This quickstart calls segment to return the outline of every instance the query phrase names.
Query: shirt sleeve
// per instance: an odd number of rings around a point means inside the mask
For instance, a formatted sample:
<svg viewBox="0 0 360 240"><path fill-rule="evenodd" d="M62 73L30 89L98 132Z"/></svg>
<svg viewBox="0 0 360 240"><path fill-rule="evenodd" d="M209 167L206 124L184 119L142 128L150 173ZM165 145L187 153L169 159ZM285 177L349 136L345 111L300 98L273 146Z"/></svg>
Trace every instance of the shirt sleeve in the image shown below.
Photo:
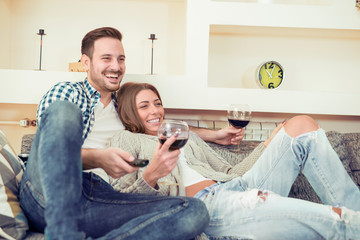
<svg viewBox="0 0 360 240"><path fill-rule="evenodd" d="M126 174L125 176L115 179L109 176L110 180L110 184L115 190L126 193L133 193L151 195L159 195L160 193L158 185L154 188L148 184L142 176L142 171L143 173L144 168L140 168L140 170L132 173ZM139 153L141 150L141 146L140 139L137 139L136 134L131 133L125 130L121 130L118 134L114 135L114 136L110 142L110 147L117 147L129 153L135 157L139 157Z"/></svg>
<svg viewBox="0 0 360 240"><path fill-rule="evenodd" d="M40 125L42 115L44 112L50 105L52 103L59 100L65 101L74 102L73 92L74 92L73 88L68 84L66 82L62 82L55 85L44 95L40 102L38 106L37 113L37 124Z"/></svg>
<svg viewBox="0 0 360 240"><path fill-rule="evenodd" d="M229 173L235 173L239 175L240 176L244 175L247 171L251 169L251 168L259 158L265 149L265 145L262 143L260 143L251 153L251 154L230 169Z"/></svg>
<svg viewBox="0 0 360 240"><path fill-rule="evenodd" d="M265 149L264 143L261 143L254 149L250 155L237 164L233 166L229 164L227 160L222 157L216 152L208 145L198 136L194 133L192 134L192 138L200 148L201 151L205 154L205 158L210 166L216 171L221 172L228 174L235 174L241 176L245 174L255 163L261 155Z"/></svg>

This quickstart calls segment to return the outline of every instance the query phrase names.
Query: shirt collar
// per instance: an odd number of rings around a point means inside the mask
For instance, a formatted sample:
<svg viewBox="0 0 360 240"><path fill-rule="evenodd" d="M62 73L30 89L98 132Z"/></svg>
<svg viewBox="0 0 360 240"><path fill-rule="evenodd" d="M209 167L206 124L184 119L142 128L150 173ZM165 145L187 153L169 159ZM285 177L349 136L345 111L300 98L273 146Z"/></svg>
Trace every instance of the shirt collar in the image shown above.
<svg viewBox="0 0 360 240"><path fill-rule="evenodd" d="M86 94L89 98L93 98L95 94L96 95L100 98L101 96L99 92L91 85L87 79L88 78L85 78L84 83L84 90ZM114 104L116 109L117 109L117 105L116 92L113 92L111 96L112 96L112 100Z"/></svg>
<svg viewBox="0 0 360 240"><path fill-rule="evenodd" d="M112 100L114 104L116 111L117 109L117 105L118 107L116 96L116 92L113 92L112 95Z"/></svg>
<svg viewBox="0 0 360 240"><path fill-rule="evenodd" d="M86 94L89 98L94 98L96 94L100 99L100 93L88 82L87 78L85 78L84 83L84 90Z"/></svg>

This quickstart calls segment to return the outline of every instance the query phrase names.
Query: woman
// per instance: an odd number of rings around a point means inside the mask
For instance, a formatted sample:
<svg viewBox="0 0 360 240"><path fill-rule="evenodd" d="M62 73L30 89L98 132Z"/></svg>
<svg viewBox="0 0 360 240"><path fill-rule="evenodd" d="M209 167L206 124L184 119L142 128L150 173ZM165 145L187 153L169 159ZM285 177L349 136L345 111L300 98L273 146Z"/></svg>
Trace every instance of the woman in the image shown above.
<svg viewBox="0 0 360 240"><path fill-rule="evenodd" d="M117 191L157 195L187 195L203 200L207 206L211 219L205 233L212 238L230 236L238 238L263 239L305 239L330 238L351 239L360 237L360 212L354 212L360 210L360 191L348 175L336 154L329 143L324 132L310 117L298 116L279 126L268 140L258 146L251 155L242 162L233 167L192 132L186 145L180 150L168 151L168 146L162 146L156 138L157 129L164 117L164 111L159 93L154 86L143 83L125 83L118 92L118 112L126 130L117 133L109 145L121 148L138 158L152 159L147 167L118 179L112 179L111 184ZM305 175L325 205L305 201L286 197L295 179L300 171ZM331 207L340 204L345 207Z"/></svg>

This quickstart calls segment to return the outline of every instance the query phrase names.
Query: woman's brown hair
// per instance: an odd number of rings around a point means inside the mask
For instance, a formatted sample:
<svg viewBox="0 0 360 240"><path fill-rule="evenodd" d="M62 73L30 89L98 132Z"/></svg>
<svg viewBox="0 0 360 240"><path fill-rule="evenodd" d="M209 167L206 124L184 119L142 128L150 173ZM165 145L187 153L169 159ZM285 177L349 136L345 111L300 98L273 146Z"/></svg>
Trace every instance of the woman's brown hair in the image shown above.
<svg viewBox="0 0 360 240"><path fill-rule="evenodd" d="M143 90L150 90L154 92L162 103L161 98L159 93L157 89L152 85L147 83L143 83L127 82L120 87L116 94L116 98L118 103L117 111L122 122L126 130L136 133L145 133L145 128L138 114L136 103L136 97L139 92Z"/></svg>

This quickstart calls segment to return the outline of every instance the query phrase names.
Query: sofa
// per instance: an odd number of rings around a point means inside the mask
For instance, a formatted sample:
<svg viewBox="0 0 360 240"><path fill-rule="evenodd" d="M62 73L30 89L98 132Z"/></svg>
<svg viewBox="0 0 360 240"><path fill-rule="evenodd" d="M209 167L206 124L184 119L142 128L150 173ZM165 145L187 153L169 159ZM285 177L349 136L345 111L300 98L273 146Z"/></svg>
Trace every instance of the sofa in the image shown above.
<svg viewBox="0 0 360 240"><path fill-rule="evenodd" d="M18 200L19 186L20 181L25 167L22 161L18 157L8 141L5 135L0 128L0 239L24 239L41 240L45 239L44 235L30 230L29 228L29 224L25 215L21 208Z"/></svg>
<svg viewBox="0 0 360 240"><path fill-rule="evenodd" d="M356 183L360 189L360 133L341 133L334 131L328 131L326 134L330 143L342 162L346 170L355 183ZM245 158L261 141L244 141L238 146L224 146L212 143L208 143L211 147L226 159L233 165ZM289 194L289 197L298 198L318 203L322 203L319 198L305 177L305 176L300 173L293 185Z"/></svg>
<svg viewBox="0 0 360 240"><path fill-rule="evenodd" d="M6 162L7 161L11 163L6 166L12 168L12 173L4 173L3 166L0 166L1 172L1 178L4 182L0 186L0 193L9 192L6 185L12 184L10 187L11 193L6 197L0 196L0 221L1 219L0 237L7 239L45 239L43 234L37 233L30 230L25 216L22 212L18 204L17 197L18 192L16 187L21 179L22 166L21 162L15 157L9 158L11 149L6 141L6 137L2 137L2 133L0 129L0 151ZM331 144L339 156L345 168L356 184L360 187L360 133L342 133L331 131L326 133ZM261 141L244 141L238 146L224 146L213 143L208 143L211 147L231 163L235 164L245 158ZM290 192L289 197L308 200L313 202L322 203L304 176L301 173L296 180ZM25 135L22 140L21 153L29 153L34 135ZM11 209L15 209L12 215L4 211L3 204L4 200L7 203L13 201L5 206L12 205ZM5 176L13 174L11 180L5 181ZM7 223L3 222L4 216L8 217ZM1 189L5 185L5 192ZM7 150L4 154L3 150Z"/></svg>

